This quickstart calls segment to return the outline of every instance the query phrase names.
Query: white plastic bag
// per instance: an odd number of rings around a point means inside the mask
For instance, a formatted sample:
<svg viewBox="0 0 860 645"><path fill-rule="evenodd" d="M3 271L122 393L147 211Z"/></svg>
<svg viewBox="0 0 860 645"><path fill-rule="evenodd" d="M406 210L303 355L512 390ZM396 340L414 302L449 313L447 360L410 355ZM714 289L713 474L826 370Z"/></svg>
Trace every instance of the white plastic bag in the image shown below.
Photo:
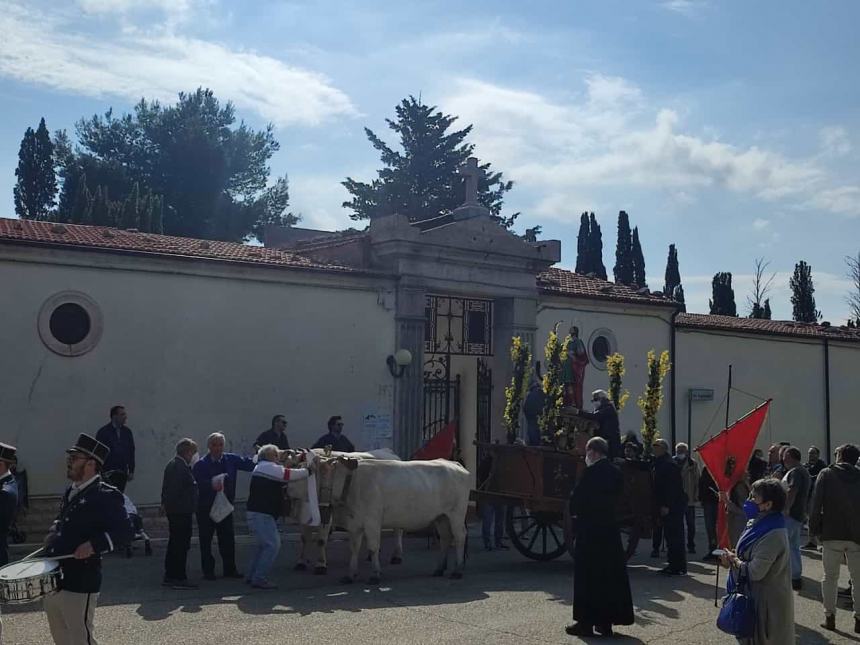
<svg viewBox="0 0 860 645"><path fill-rule="evenodd" d="M216 495L209 516L216 523L220 523L234 511L234 507L229 501L222 489Z"/></svg>

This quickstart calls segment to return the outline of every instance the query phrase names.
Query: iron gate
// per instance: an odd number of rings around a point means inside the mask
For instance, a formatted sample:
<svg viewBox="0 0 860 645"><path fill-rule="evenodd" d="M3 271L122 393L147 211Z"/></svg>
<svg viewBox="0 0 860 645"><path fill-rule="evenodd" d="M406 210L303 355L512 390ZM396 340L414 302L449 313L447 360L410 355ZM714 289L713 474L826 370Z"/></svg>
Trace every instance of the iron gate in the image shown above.
<svg viewBox="0 0 860 645"><path fill-rule="evenodd" d="M450 372L450 355L431 356L424 366L424 402L422 436L422 443L426 443L446 427L450 422L458 423L458 439L459 437L460 398L460 376L456 375L452 379Z"/></svg>
<svg viewBox="0 0 860 645"><path fill-rule="evenodd" d="M476 386L477 394L476 417L476 438L479 445L491 442L492 434L492 371L484 359L478 358L477 363L477 373ZM477 454L477 464L482 464L485 454L485 449L479 446Z"/></svg>

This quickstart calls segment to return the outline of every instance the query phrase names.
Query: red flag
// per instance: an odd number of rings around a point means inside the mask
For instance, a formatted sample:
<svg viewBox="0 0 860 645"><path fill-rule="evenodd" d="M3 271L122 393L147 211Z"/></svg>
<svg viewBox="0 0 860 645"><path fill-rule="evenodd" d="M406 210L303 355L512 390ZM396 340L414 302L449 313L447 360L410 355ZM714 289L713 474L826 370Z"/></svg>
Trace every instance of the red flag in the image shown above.
<svg viewBox="0 0 860 645"><path fill-rule="evenodd" d="M452 422L434 436L420 449L412 456L411 460L431 460L440 458L445 459L452 459L454 452L456 433L456 423Z"/></svg>
<svg viewBox="0 0 860 645"><path fill-rule="evenodd" d="M769 409L770 399L702 445L697 450L718 487L719 491L729 492L744 476L758 436ZM720 548L730 548L729 540L725 504L718 503L718 543Z"/></svg>

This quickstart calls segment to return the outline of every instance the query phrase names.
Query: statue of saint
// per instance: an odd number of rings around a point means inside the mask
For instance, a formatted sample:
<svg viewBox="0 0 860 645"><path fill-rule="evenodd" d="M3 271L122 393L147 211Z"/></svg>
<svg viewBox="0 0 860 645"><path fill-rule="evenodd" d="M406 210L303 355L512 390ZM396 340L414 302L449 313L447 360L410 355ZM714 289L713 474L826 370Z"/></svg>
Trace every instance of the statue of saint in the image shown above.
<svg viewBox="0 0 860 645"><path fill-rule="evenodd" d="M584 343L579 337L579 327L573 326L569 331L568 357L562 366L563 394L563 406L572 406L578 409L583 409L583 393L585 370L589 362L587 351Z"/></svg>

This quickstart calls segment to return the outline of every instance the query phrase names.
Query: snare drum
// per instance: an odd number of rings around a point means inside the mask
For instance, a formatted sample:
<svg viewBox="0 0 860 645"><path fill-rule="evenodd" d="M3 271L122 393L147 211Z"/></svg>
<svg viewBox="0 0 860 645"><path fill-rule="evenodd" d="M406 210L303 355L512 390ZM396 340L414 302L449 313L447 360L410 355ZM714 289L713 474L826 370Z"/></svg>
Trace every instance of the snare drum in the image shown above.
<svg viewBox="0 0 860 645"><path fill-rule="evenodd" d="M43 598L57 590L61 574L59 564L56 560L23 560L0 568L0 602L8 604L23 604L33 602Z"/></svg>

